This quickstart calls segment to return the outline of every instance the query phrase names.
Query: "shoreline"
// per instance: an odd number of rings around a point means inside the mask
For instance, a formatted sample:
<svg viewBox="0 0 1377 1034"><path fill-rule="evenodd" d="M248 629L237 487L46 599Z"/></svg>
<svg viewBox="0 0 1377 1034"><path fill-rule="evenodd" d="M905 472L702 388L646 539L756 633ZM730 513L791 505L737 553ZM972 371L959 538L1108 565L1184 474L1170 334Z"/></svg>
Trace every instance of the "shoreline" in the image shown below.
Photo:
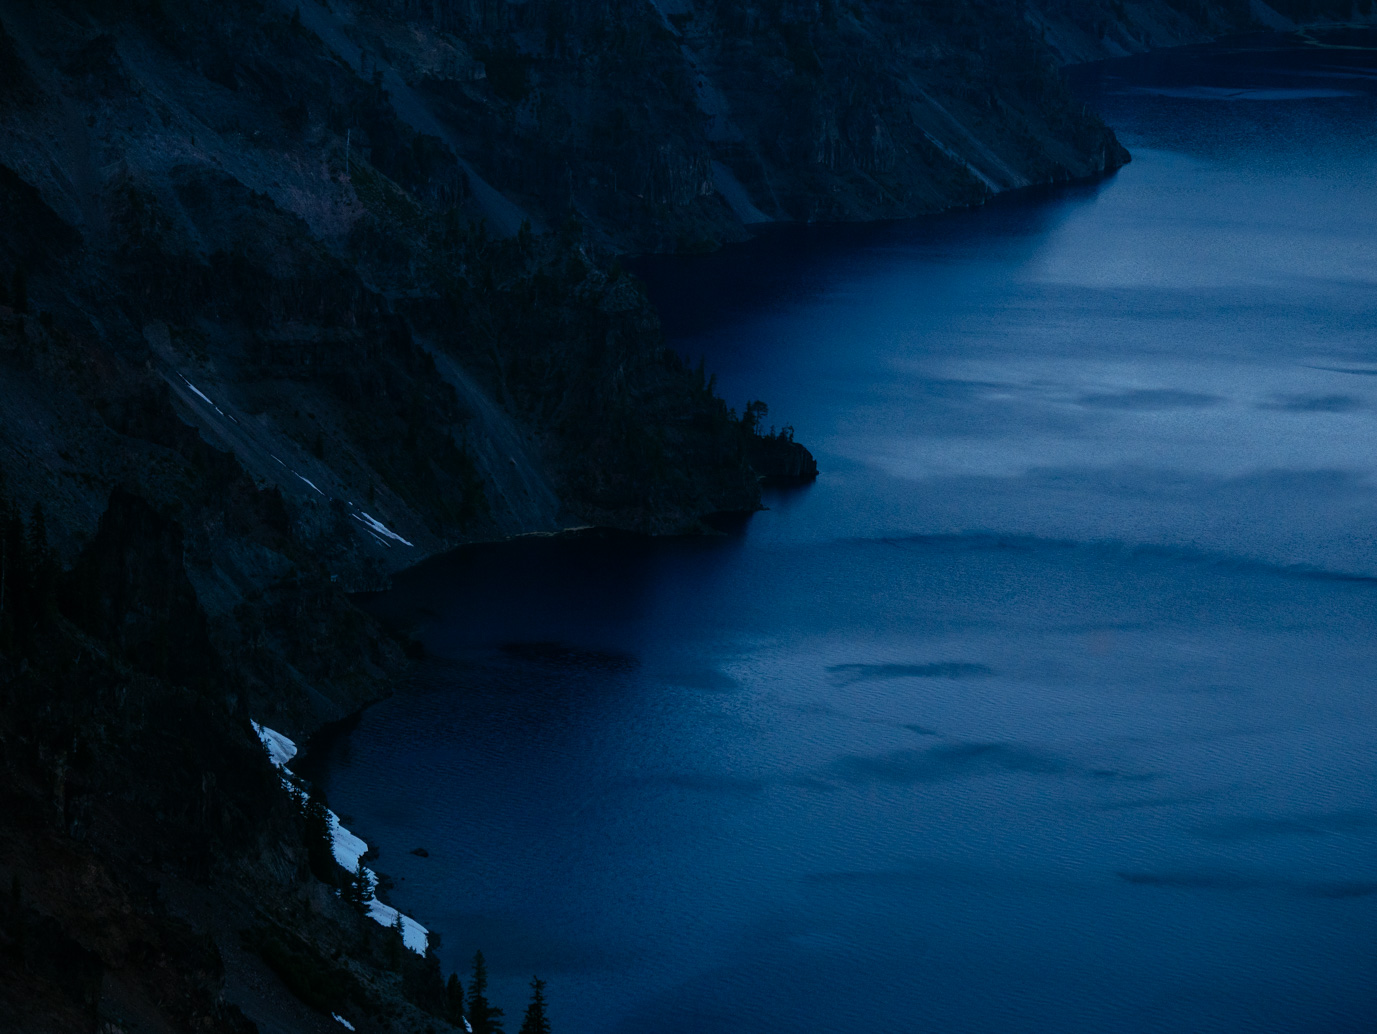
<svg viewBox="0 0 1377 1034"><path fill-rule="evenodd" d="M633 273L640 262L711 261L715 254L749 247L755 242L776 235L854 231L861 233L881 227L916 223L974 211L1004 203L1019 203L1045 196L1054 196L1062 190L1108 181L1133 160L1130 154L1124 162L1090 176L1037 183L993 192L979 203L956 205L937 211L904 218L870 220L769 222L751 224L749 239L724 243L713 253L646 252L628 255ZM387 587L350 594L351 598L377 596L395 590L395 581L460 554L536 539L599 539L632 542L701 538L705 532L654 533L599 525L582 525L549 531L536 531L466 542L421 558L413 564L389 575ZM1158 53L1195 50L1251 40L1283 40L1312 31L1339 30L1371 30L1377 27L1377 15L1372 20L1308 23L1294 28L1228 33L1202 40L1146 50L1141 52L1066 65L1062 69L1093 68ZM346 717L326 724L308 737L301 755L309 765L325 764L319 756L341 737L354 730L366 710L388 698L390 693L368 702ZM391 634L398 634L392 626L383 621ZM754 512L742 512L747 520Z"/></svg>

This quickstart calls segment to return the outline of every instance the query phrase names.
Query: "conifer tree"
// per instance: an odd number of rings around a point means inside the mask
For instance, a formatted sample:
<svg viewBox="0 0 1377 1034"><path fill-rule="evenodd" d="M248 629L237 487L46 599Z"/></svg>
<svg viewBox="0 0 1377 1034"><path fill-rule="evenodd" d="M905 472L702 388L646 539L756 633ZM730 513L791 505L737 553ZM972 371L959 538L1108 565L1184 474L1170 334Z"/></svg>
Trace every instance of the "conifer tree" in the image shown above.
<svg viewBox="0 0 1377 1034"><path fill-rule="evenodd" d="M450 1024L456 1027L462 1026L464 1015L464 995L462 982L456 973L451 973L447 982L445 992L445 1017Z"/></svg>
<svg viewBox="0 0 1377 1034"><path fill-rule="evenodd" d="M503 1031L502 1010L491 1006L486 997L487 978L485 961L481 951L475 953L473 965L473 976L470 983L466 1014L474 1034L499 1034Z"/></svg>
<svg viewBox="0 0 1377 1034"><path fill-rule="evenodd" d="M360 912L367 914L369 903L374 897L372 882L360 856L356 864L355 871L351 874L344 888L345 899Z"/></svg>
<svg viewBox="0 0 1377 1034"><path fill-rule="evenodd" d="M326 803L317 790L312 786L308 791L304 805L304 837L308 860L312 872L320 881L333 885L337 883L339 866L334 857L330 824Z"/></svg>
<svg viewBox="0 0 1377 1034"><path fill-rule="evenodd" d="M767 404L762 401L748 401L741 417L741 424L748 434L760 434L761 419L768 414L769 408Z"/></svg>
<svg viewBox="0 0 1377 1034"><path fill-rule="evenodd" d="M404 957L405 945L405 937L401 913L397 911L391 929L393 934L389 939L388 951L390 956L390 963L394 969L400 969Z"/></svg>
<svg viewBox="0 0 1377 1034"><path fill-rule="evenodd" d="M543 993L545 982L534 976L531 983L532 993L532 998L527 1008L519 1034L551 1034L551 1028L546 1013L546 1003Z"/></svg>
<svg viewBox="0 0 1377 1034"><path fill-rule="evenodd" d="M359 889L357 879L357 872L350 874L344 885L341 889L341 896L346 903L357 910L361 910L362 904L359 895Z"/></svg>

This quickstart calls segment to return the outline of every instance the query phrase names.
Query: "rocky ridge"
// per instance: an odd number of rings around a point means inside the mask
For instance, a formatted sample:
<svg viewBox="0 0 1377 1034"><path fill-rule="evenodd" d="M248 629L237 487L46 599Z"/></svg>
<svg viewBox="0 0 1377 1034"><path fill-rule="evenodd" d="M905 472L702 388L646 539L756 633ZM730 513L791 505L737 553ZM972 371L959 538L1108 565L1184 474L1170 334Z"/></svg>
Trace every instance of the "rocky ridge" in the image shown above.
<svg viewBox="0 0 1377 1034"><path fill-rule="evenodd" d="M1102 174L1128 158L1109 130L1070 99L1056 64L1322 18L1372 17L1372 9L1318 0L988 1L758 3L507 0L0 0L0 468L8 501L0 582L0 876L12 889L0 920L0 1023L22 1030L334 1030L324 1002L340 1001L360 1030L444 1029L435 960L399 956L331 892L338 873L312 871L306 818L281 791L248 719L301 737L377 698L404 665L403 648L352 607L346 596L453 544L592 523L653 534L696 530L707 514L756 508L759 476L809 477L817 467L793 438L762 437L662 341L654 311L615 255L634 250L699 250L742 238L759 221L888 219L981 202L999 191Z"/></svg>

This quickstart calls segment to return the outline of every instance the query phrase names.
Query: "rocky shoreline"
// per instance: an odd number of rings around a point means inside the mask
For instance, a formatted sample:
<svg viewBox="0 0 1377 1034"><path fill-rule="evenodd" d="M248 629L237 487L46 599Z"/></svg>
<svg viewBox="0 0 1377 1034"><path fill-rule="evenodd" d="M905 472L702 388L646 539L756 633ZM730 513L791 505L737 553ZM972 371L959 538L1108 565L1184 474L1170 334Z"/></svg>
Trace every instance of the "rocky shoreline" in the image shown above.
<svg viewBox="0 0 1377 1034"><path fill-rule="evenodd" d="M706 250L747 236L760 221L896 219L976 203L1005 190L1105 174L1128 158L1110 130L1072 101L1056 65L1333 14L1322 0L1259 3L897 4L616 3L574 15L556 0L511 4L343 0L250 4L0 0L0 748L0 956L0 1026L24 1031L332 1031L441 1031L450 1025L435 953L404 951L346 897L350 874L320 857L319 806L285 792L252 723L300 741L384 695L407 664L406 647L356 608L347 596L457 545L590 525L639 534L695 533L715 514L757 510L762 482L815 478L817 463L790 431L762 433L758 403L738 415L662 338L655 311L617 256L643 250Z"/></svg>

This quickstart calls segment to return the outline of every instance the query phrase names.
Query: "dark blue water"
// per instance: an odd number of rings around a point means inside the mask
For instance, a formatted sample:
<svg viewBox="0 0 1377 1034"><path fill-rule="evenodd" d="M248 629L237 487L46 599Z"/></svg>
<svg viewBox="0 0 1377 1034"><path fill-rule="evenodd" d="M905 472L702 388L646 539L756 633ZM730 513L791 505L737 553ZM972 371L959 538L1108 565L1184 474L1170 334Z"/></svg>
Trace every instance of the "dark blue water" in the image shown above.
<svg viewBox="0 0 1377 1034"><path fill-rule="evenodd" d="M1267 40L1116 63L1084 74L1078 86L1119 130L1136 161L1112 179L914 224L776 233L729 253L644 267L674 343L707 360L732 402L762 396L818 455L824 475L719 540L534 540L465 551L407 576L372 606L418 628L432 656L407 692L373 709L331 752L321 778L400 884L394 900L442 933L452 966L481 946L496 971L495 996L518 1019L529 973L545 976L559 1034L845 1032L1371 1031L1377 1027L1377 143L1377 56L1374 36L1325 37L1328 48Z"/></svg>

